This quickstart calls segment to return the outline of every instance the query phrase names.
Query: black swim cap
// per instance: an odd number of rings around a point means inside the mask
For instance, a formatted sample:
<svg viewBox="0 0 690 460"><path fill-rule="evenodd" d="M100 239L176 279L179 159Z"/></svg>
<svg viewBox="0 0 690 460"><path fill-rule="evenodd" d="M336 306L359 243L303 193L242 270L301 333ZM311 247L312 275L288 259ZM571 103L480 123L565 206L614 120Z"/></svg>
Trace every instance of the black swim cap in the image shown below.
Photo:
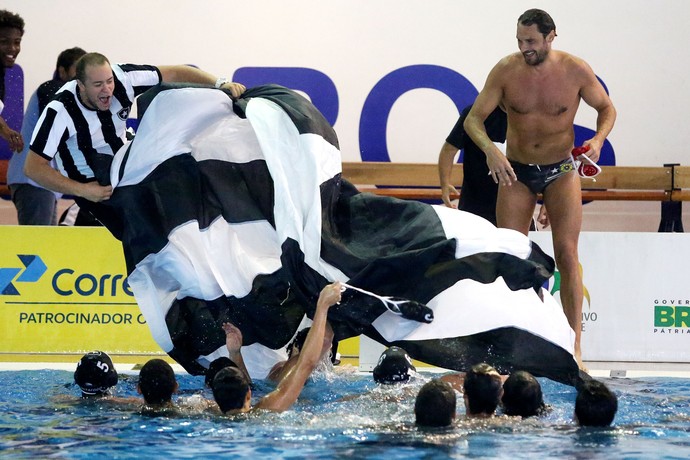
<svg viewBox="0 0 690 460"><path fill-rule="evenodd" d="M416 370L412 363L411 359L407 352L401 348L394 346L384 351L380 357L378 363L373 371L373 377L376 383L387 384L401 383L409 380L411 373Z"/></svg>
<svg viewBox="0 0 690 460"><path fill-rule="evenodd" d="M74 373L74 379L76 384L80 387L83 394L91 396L105 393L110 388L116 385L118 381L118 376L111 359L105 352L99 351L95 351L85 354L80 360Z"/></svg>

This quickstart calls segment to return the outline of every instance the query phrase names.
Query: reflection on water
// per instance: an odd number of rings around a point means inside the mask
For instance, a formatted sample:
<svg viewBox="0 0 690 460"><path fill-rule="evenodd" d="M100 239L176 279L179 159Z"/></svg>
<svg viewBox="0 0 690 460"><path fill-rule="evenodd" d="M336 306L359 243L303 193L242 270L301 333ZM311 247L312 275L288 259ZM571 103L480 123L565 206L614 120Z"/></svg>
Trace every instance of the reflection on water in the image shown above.
<svg viewBox="0 0 690 460"><path fill-rule="evenodd" d="M140 415L134 408L101 402L86 404L75 398L80 393L71 383L73 373L64 371L0 371L0 447L3 457L166 457L204 457L253 456L257 458L316 457L324 458L345 456L394 459L452 457L542 458L549 457L591 458L596 457L671 458L686 457L690 443L690 380L668 378L604 379L619 397L619 411L613 427L608 429L580 429L572 421L575 393L573 388L541 379L546 402L553 408L546 416L523 421L503 418L470 422L462 419L463 406L458 403L459 421L452 429L420 430L414 424L413 406L416 392L431 375L422 373L407 386L376 386L369 375L359 375L351 368L343 367L317 375L308 385L294 409L283 413L264 413L232 418L203 413L188 413L176 416L154 417ZM198 394L211 398L202 377L178 375L182 397ZM125 376L118 385L117 396L136 396L136 376ZM259 397L274 388L266 382L256 382L254 396Z"/></svg>

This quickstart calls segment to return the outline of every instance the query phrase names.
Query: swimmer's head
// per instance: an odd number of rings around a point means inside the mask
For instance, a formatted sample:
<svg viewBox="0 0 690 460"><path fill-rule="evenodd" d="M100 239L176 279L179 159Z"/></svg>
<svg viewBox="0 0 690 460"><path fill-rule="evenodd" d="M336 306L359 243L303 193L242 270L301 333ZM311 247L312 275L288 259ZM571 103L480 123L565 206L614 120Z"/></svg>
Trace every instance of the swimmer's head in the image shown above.
<svg viewBox="0 0 690 460"><path fill-rule="evenodd" d="M167 362L161 359L152 359L144 364L140 371L137 389L143 396L146 403L155 405L168 403L172 400L172 395L178 390L178 384L173 369Z"/></svg>
<svg viewBox="0 0 690 460"><path fill-rule="evenodd" d="M206 386L211 387L214 378L218 372L222 369L226 367L237 367L236 363L233 362L230 358L226 357L220 357L211 362L205 376L205 382Z"/></svg>
<svg viewBox="0 0 690 460"><path fill-rule="evenodd" d="M499 403L502 393L502 381L500 375L495 368L485 363L481 363L472 367L466 374L463 385L465 403L467 415L493 415Z"/></svg>
<svg viewBox="0 0 690 460"><path fill-rule="evenodd" d="M437 379L433 379L425 384L420 390L416 398L414 407L416 424L423 426L436 427L450 426L455 418L457 401L455 392L448 382Z"/></svg>
<svg viewBox="0 0 690 460"><path fill-rule="evenodd" d="M220 409L224 413L232 411L248 409L248 405L251 397L250 386L248 379L243 372L236 367L225 367L217 373L212 382L212 390L214 398Z"/></svg>
<svg viewBox="0 0 690 460"><path fill-rule="evenodd" d="M578 424L582 426L597 426L601 427L608 426L613 422L618 408L617 399L616 395L602 382L593 379L583 383L579 386L575 404L575 418Z"/></svg>
<svg viewBox="0 0 690 460"><path fill-rule="evenodd" d="M83 397L100 396L106 395L109 389L117 384L118 380L118 375L111 359L105 352L99 351L95 351L85 354L80 360L74 373L74 379L76 384L80 387Z"/></svg>
<svg viewBox="0 0 690 460"><path fill-rule="evenodd" d="M407 352L401 348L394 346L384 351L380 357L376 366L373 370L373 377L376 383L387 384L403 383L408 381L412 373L416 370L412 363L411 359Z"/></svg>
<svg viewBox="0 0 690 460"><path fill-rule="evenodd" d="M501 400L506 415L527 417L538 415L545 409L541 387L537 379L531 373L524 371L516 371L510 375L503 385L503 394Z"/></svg>

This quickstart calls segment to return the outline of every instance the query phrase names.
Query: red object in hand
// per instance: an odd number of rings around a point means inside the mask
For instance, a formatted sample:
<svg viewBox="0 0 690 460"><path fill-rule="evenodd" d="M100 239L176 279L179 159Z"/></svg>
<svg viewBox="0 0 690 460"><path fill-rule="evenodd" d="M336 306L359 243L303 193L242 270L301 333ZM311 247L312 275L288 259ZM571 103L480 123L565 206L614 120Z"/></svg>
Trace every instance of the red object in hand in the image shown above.
<svg viewBox="0 0 690 460"><path fill-rule="evenodd" d="M578 170L578 174L583 177L593 178L601 172L601 168L584 154L590 150L590 146L582 146L580 147L576 147L572 149L572 154L576 162Z"/></svg>
<svg viewBox="0 0 690 460"><path fill-rule="evenodd" d="M577 157L589 151L590 150L590 146L588 144L587 146L575 147L572 149L572 153L573 157L577 159Z"/></svg>

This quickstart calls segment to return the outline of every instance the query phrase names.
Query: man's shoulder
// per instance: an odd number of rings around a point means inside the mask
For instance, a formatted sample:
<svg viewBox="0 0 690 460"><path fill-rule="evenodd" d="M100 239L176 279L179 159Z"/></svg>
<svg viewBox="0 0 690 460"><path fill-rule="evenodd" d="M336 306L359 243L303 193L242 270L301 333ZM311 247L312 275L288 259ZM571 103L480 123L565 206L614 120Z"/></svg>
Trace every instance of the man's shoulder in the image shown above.
<svg viewBox="0 0 690 460"><path fill-rule="evenodd" d="M559 50L552 51L557 58L560 64L566 66L571 67L584 68L589 67L585 60L577 56L567 52Z"/></svg>
<svg viewBox="0 0 690 460"><path fill-rule="evenodd" d="M497 62L492 71L494 78L506 78L510 79L510 75L519 70L524 62L524 58L522 57L521 53L513 53L504 57Z"/></svg>

